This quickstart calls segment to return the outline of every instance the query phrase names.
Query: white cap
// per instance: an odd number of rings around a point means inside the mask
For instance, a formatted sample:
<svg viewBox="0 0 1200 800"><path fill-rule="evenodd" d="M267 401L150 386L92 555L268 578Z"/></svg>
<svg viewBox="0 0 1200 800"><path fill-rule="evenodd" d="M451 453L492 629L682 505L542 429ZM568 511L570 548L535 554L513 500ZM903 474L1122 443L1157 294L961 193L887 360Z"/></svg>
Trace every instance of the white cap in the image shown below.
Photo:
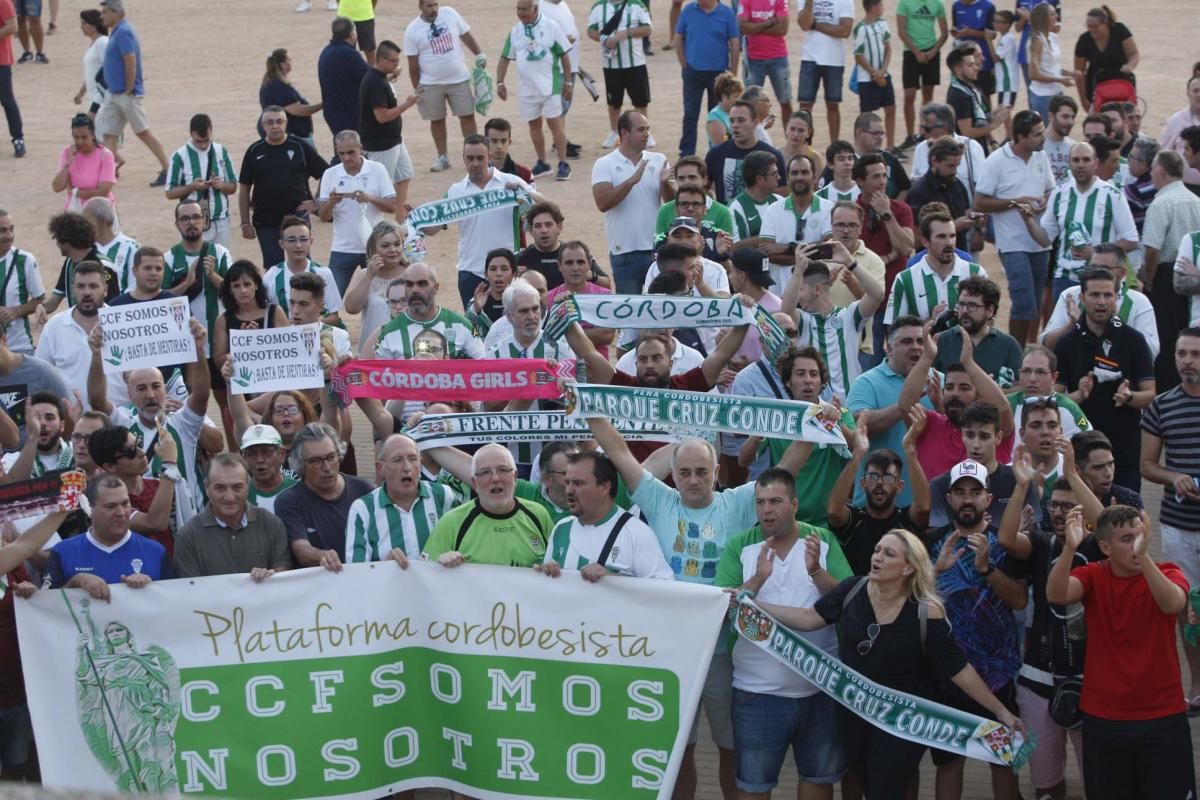
<svg viewBox="0 0 1200 800"><path fill-rule="evenodd" d="M976 480L982 486L986 489L988 485L988 472L985 466L979 462L970 459L957 463L950 471L950 487L953 487L960 479L969 478Z"/></svg>
<svg viewBox="0 0 1200 800"><path fill-rule="evenodd" d="M258 424L252 426L246 430L242 437L241 444L241 451L257 445L267 445L282 446L283 442L281 435L274 427L269 425Z"/></svg>

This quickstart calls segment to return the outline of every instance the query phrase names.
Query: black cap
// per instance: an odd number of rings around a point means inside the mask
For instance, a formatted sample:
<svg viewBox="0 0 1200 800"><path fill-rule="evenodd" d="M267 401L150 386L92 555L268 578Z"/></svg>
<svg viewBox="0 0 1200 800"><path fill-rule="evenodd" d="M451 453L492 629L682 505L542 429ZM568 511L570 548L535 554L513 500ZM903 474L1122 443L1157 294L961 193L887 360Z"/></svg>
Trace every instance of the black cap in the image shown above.
<svg viewBox="0 0 1200 800"><path fill-rule="evenodd" d="M767 288L775 284L774 280L770 273L766 259L755 248L744 248L739 250L735 250L731 257L731 263L733 267L745 273L752 282L761 287Z"/></svg>

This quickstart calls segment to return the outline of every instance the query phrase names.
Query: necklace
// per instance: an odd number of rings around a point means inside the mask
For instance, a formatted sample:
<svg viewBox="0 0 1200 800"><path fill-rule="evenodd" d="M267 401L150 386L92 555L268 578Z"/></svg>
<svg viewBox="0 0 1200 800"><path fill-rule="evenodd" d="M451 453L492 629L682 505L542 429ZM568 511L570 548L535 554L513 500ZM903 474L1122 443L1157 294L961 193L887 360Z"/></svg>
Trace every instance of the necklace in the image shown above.
<svg viewBox="0 0 1200 800"><path fill-rule="evenodd" d="M906 595L902 595L897 602L886 608L885 612L881 614L876 605L878 598L869 591L868 596L872 603L872 607L878 624L886 624L894 621L908 599Z"/></svg>

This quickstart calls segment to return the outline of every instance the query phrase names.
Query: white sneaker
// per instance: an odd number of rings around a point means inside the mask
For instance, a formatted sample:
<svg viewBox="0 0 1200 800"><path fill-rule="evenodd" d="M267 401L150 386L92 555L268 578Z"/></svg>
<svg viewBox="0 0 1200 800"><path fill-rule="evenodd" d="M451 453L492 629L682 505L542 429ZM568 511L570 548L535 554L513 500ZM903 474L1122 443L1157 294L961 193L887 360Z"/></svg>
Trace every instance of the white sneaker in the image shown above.
<svg viewBox="0 0 1200 800"><path fill-rule="evenodd" d="M602 149L611 149L618 143L619 137L616 131L610 131L602 143Z"/></svg>
<svg viewBox="0 0 1200 800"><path fill-rule="evenodd" d="M447 155L439 155L430 168L430 172L440 172L450 168L450 164Z"/></svg>
<svg viewBox="0 0 1200 800"><path fill-rule="evenodd" d="M304 13L310 10L310 0L301 0L295 10L298 13Z"/></svg>
<svg viewBox="0 0 1200 800"><path fill-rule="evenodd" d="M647 143L647 148L652 148L656 147L656 142L653 136L649 136Z"/></svg>
<svg viewBox="0 0 1200 800"><path fill-rule="evenodd" d="M327 0L327 10L333 11L337 11L339 6L338 0Z"/></svg>

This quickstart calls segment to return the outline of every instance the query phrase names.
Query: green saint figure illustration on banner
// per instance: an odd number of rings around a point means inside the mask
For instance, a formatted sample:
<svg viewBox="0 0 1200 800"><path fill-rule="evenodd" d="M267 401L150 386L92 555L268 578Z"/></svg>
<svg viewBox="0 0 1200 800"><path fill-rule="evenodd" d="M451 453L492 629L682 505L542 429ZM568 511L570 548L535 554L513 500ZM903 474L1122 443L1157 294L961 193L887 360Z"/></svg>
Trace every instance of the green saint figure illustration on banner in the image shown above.
<svg viewBox="0 0 1200 800"><path fill-rule="evenodd" d="M131 631L119 621L110 622L100 635L92 621L87 600L81 602L87 629L76 624L79 631L76 668L76 699L80 726L89 748L122 792L158 793L176 790L174 735L180 709L180 677L174 658L162 647L151 645L139 650Z"/></svg>

